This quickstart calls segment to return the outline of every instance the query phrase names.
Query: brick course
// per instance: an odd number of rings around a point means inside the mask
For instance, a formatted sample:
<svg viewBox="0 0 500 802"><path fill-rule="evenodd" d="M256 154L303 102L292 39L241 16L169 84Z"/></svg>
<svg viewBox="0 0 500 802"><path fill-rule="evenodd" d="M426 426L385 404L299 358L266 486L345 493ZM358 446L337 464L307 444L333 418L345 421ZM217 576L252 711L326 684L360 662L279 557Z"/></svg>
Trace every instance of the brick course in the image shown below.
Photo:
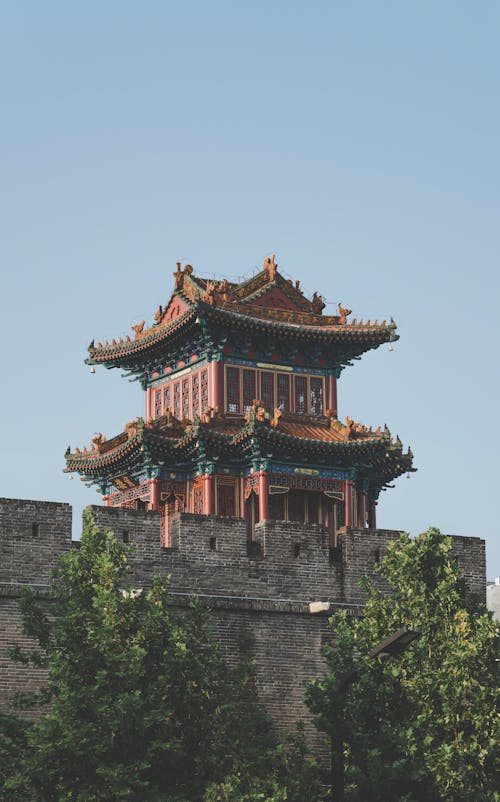
<svg viewBox="0 0 500 802"><path fill-rule="evenodd" d="M248 656L256 661L256 685L259 699L281 728L291 729L297 720L305 719L309 738L318 743L319 736L313 729L302 699L305 684L322 672L321 644L330 635L326 614L309 615L310 601L330 602L332 609L346 607L354 614L360 611L365 598L357 582L363 574L369 574L382 590L385 586L374 570L388 544L398 538L399 532L390 530L348 530L339 536L339 547L333 552L329 549L327 529L319 525L266 521L256 525L257 553L247 557L246 527L242 519L179 513L173 518L170 549L160 547L160 513L94 506L92 511L98 525L109 529L132 546L130 585L146 588L154 575L170 575L173 603L183 608L193 594L212 610L214 632L229 663ZM16 598L21 584L38 584L42 593L60 556L71 547L71 508L64 504L1 499L0 510L0 709L6 709L8 695L21 687L34 688L41 679L40 672L16 668L5 658L5 646L17 642L20 624ZM453 537L453 554L458 560L470 589L485 597L485 542L478 538Z"/></svg>

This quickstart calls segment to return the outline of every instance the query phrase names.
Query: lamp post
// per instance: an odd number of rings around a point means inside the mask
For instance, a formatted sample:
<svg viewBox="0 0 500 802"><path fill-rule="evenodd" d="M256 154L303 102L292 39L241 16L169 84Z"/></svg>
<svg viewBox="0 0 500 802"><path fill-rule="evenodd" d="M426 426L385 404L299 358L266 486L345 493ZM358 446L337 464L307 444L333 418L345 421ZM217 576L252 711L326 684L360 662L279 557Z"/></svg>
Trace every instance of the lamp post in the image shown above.
<svg viewBox="0 0 500 802"><path fill-rule="evenodd" d="M369 652L368 657L372 659L379 657L387 659L393 656L401 654L407 649L411 642L420 636L420 632L403 627L398 630L379 643ZM331 738L332 752L332 801L337 802L345 802L345 778L344 743L341 730ZM359 677L359 669L355 668L344 678L342 685L342 692L347 692L347 688Z"/></svg>
<svg viewBox="0 0 500 802"><path fill-rule="evenodd" d="M345 775L344 752L344 742L341 727L331 737L331 785L333 802L345 802ZM372 659L379 658L387 659L393 656L401 654L407 649L411 642L420 637L420 632L403 626L378 644L369 652L368 657ZM359 676L359 668L355 668L344 677L340 687L342 695L346 692L348 688ZM310 613L325 612L330 605L326 603L316 602L309 605Z"/></svg>

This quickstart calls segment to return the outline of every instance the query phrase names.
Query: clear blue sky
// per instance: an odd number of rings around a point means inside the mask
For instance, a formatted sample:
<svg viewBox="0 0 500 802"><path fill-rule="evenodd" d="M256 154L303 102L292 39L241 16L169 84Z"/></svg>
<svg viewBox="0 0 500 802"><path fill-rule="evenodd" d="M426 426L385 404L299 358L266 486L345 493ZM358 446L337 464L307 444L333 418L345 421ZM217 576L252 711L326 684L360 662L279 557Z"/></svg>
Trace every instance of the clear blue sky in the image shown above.
<svg viewBox="0 0 500 802"><path fill-rule="evenodd" d="M28 2L4 3L0 15L1 185L0 212L2 359L0 495L69 501L79 510L99 496L61 473L66 445L81 446L98 430L110 437L143 410L142 393L115 371L91 374L83 362L89 340L122 335L169 297L176 260L190 261L200 274L248 275L275 251L281 268L305 287L352 308L355 316L374 319L395 316L401 337L393 353L380 348L343 373L339 388L340 413L369 424L387 423L414 452L418 472L381 496L378 525L418 532L433 524L447 532L487 538L489 577L500 574L499 522L498 331L499 278L500 6L497 2L219 2Z"/></svg>

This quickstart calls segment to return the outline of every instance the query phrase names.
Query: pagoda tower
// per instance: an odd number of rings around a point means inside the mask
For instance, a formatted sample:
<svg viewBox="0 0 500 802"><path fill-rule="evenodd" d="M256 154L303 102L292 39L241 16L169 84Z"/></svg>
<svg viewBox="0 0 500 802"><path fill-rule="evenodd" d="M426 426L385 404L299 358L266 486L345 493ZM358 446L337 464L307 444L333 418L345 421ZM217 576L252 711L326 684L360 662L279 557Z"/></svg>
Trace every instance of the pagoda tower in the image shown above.
<svg viewBox="0 0 500 802"><path fill-rule="evenodd" d="M338 304L338 316L323 315L324 303L320 294L306 299L299 284L280 275L274 256L265 260L263 270L241 284L195 277L192 266L177 264L174 292L165 307L159 306L150 327L143 322L133 327L133 337L90 345L87 365L124 369L129 378L140 381L145 393L145 416L125 424L124 431L108 440L99 433L88 448L66 451L66 472L75 472L99 489L107 506L160 511L163 545L168 547L171 517L178 512L245 518L250 551L256 522L269 519L321 524L327 527L332 548L344 527L376 528L376 506L380 491L399 475L413 470L411 450L404 453L399 438L393 439L387 427L372 429L347 417L344 423L337 415L337 381L343 369L367 351L398 339L395 323L347 321L351 311Z"/></svg>

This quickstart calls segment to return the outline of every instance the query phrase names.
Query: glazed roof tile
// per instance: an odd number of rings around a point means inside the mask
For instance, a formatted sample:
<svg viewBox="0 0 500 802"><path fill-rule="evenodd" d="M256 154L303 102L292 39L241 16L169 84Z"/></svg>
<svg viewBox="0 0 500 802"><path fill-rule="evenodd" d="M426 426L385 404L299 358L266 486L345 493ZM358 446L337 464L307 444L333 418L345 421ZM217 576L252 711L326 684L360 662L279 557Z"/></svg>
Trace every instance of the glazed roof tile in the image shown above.
<svg viewBox="0 0 500 802"><path fill-rule="evenodd" d="M274 438L285 438L290 441L301 441L320 446L342 446L354 451L366 445L385 444L392 442L388 433L379 431L373 432L347 418L348 426L327 417L319 419L312 416L274 412L274 417L262 407L254 406L247 415L247 421L240 417L224 417L213 411L209 412L205 421L178 421L168 414L147 425L141 418L128 424L125 431L108 440L99 435L94 438L91 448L66 452L67 471L77 470L81 467L104 466L125 457L146 445L153 445L161 450L166 449L172 453L185 445L189 441L215 437L228 445L240 443L252 436L256 432Z"/></svg>
<svg viewBox="0 0 500 802"><path fill-rule="evenodd" d="M202 317L223 325L243 329L252 329L299 338L305 337L349 346L355 355L384 342L398 339L393 322L347 322L350 311L339 304L339 315L322 315L324 302L316 292L311 302L296 285L279 274L274 259L266 261L264 270L241 284L195 277L191 266L187 265L181 271L180 262L174 275L176 285L172 299L177 295L187 305L188 309L173 320L165 319L165 310L160 306L155 316L156 323L145 329L145 321L133 327L135 337L90 345L87 363L130 366L148 352L155 352L170 340L178 336ZM262 303L276 289L290 301L288 308L281 308L279 298L276 307Z"/></svg>

